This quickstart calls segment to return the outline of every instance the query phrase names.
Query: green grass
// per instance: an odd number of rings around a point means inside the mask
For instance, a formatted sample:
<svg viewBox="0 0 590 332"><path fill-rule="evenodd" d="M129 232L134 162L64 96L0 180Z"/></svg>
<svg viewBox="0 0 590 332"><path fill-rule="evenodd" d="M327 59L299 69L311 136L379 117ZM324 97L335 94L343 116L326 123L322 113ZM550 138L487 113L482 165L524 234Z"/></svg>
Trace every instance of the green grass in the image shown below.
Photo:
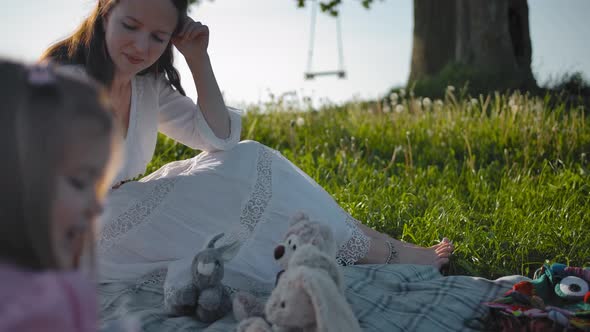
<svg viewBox="0 0 590 332"><path fill-rule="evenodd" d="M496 95L476 100L458 97L448 90L445 99L428 107L418 106L414 98L401 98L397 113L395 105L383 107L378 103L357 103L305 112L285 111L280 104L268 104L264 113L251 108L243 121L242 138L256 140L280 151L330 192L344 209L373 228L404 240L422 245L431 245L444 236L451 238L457 247L451 268L451 273L495 277L508 274L531 275L545 260L561 262L576 266L590 266L590 183L588 161L590 157L590 124L582 108L570 109L560 106L549 109L545 101L521 95ZM160 135L155 158L148 168L149 172L172 160L192 157L195 152ZM305 120L303 126L293 123L298 118Z"/></svg>

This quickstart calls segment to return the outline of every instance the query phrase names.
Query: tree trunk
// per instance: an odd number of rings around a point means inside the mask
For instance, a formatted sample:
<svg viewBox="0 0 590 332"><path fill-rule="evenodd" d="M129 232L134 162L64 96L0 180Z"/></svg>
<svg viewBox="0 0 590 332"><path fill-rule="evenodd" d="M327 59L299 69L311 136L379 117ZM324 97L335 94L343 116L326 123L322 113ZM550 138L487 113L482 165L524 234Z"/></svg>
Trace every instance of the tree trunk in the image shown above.
<svg viewBox="0 0 590 332"><path fill-rule="evenodd" d="M410 81L414 81L437 74L455 56L455 33L456 19L454 3L458 0L414 0L414 23L413 46L411 65Z"/></svg>
<svg viewBox="0 0 590 332"><path fill-rule="evenodd" d="M410 81L420 80L437 74L448 64L455 63L491 73L503 73L507 87L527 87L534 83L531 67L531 57L532 53L529 26L527 0L414 0L414 40Z"/></svg>

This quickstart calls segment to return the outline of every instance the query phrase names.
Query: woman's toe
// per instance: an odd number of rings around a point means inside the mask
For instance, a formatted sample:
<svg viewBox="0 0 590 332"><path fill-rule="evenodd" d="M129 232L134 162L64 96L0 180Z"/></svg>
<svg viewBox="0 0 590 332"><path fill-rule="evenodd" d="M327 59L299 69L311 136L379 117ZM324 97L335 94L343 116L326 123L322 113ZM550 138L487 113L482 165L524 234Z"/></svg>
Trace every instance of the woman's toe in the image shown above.
<svg viewBox="0 0 590 332"><path fill-rule="evenodd" d="M440 246L435 249L435 252L438 254L445 252L451 252L455 249L454 248L452 245L446 244L441 246Z"/></svg>
<svg viewBox="0 0 590 332"><path fill-rule="evenodd" d="M449 244L444 242L440 242L430 247L431 248L437 250L440 248L448 245Z"/></svg>

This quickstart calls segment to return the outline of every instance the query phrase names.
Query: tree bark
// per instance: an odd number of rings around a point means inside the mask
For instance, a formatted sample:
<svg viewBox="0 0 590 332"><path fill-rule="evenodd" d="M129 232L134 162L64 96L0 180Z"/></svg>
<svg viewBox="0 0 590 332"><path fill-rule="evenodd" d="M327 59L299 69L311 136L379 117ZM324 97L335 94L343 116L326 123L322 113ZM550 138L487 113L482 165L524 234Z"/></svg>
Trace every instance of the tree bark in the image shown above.
<svg viewBox="0 0 590 332"><path fill-rule="evenodd" d="M447 64L456 63L485 71L505 73L506 84L526 87L534 83L531 67L532 48L530 38L527 0L414 0L414 36L410 82L437 75Z"/></svg>
<svg viewBox="0 0 590 332"><path fill-rule="evenodd" d="M411 64L410 82L437 74L450 60L454 58L456 41L455 36L456 16L454 3L458 0L414 0L414 22L413 45Z"/></svg>

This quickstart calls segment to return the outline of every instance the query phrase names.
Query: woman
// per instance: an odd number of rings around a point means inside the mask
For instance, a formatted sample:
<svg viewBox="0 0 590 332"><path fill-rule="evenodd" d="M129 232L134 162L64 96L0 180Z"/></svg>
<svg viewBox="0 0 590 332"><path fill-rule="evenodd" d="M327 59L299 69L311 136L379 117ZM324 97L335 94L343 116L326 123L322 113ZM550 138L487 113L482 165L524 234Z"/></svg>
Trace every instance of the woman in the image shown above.
<svg viewBox="0 0 590 332"><path fill-rule="evenodd" d="M277 268L272 258L272 250L286 230L289 217L297 211L304 209L313 219L331 226L340 249L337 259L344 264L367 263L409 263L434 265L439 268L447 263L454 246L447 240L429 248L408 245L366 227L342 210L327 192L279 153L256 142L239 142L241 121L239 113L226 107L214 76L207 51L209 28L186 17L186 0L100 0L92 14L71 37L51 47L43 57L65 64L78 65L67 70L81 74L85 72L108 86L116 115L125 130L126 160L108 200L99 247L101 281L108 282L135 279L152 271L177 266L185 267L207 238L223 231L225 241L240 240L242 244L240 253L226 268L226 284L238 288L272 287ZM206 151L194 158L171 163L138 182L125 182L143 173L153 154L158 130L189 147ZM196 105L184 95L177 72L172 63L172 45L178 49L189 65L199 97Z"/></svg>

